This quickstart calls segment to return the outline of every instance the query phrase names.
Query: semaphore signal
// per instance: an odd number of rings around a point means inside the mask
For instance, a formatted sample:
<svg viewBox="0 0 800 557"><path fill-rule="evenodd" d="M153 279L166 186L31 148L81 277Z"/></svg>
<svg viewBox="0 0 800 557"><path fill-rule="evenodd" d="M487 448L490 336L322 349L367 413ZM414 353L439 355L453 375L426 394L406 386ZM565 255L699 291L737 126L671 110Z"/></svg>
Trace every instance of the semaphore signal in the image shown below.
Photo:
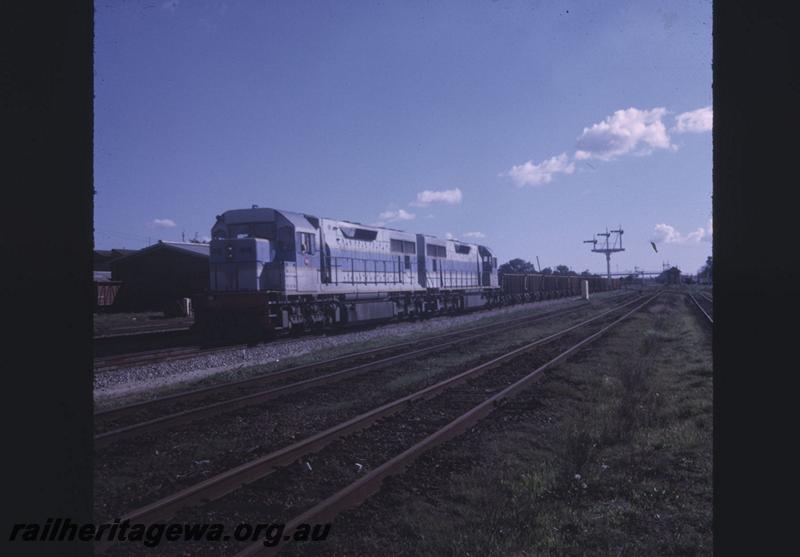
<svg viewBox="0 0 800 557"><path fill-rule="evenodd" d="M597 238L586 240L582 243L590 243L593 245L592 252L603 253L606 255L607 267L607 278L611 280L610 263L610 258L611 254L616 252L625 251L622 245L622 237L623 231L620 226L617 230L613 230L609 231L608 229L603 233L598 233L594 236L599 236L605 238L604 242L600 241L602 248L597 248L598 241ZM614 235L613 242L610 238Z"/></svg>

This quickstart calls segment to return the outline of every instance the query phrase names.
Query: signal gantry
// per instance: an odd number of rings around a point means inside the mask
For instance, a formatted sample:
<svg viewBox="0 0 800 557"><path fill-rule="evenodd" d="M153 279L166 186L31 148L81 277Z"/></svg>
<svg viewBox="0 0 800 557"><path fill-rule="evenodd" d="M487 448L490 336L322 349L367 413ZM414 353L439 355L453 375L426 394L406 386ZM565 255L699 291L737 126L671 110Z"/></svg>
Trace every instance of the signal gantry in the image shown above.
<svg viewBox="0 0 800 557"><path fill-rule="evenodd" d="M607 267L607 278L611 280L610 261L611 254L616 252L625 251L622 245L622 236L623 231L620 225L618 229L609 231L607 227L605 232L595 234L596 237L590 240L583 241L583 243L590 243L593 245L592 252L603 253L606 255ZM597 248L598 241L597 236L605 238L604 242L601 240L601 248ZM610 238L614 235L613 242Z"/></svg>

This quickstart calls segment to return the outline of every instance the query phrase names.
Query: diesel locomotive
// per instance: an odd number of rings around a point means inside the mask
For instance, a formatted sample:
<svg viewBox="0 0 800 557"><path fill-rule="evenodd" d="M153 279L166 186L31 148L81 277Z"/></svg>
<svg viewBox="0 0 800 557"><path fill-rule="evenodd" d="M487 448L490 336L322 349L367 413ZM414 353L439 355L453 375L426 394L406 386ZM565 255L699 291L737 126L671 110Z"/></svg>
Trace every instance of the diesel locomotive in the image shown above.
<svg viewBox="0 0 800 557"><path fill-rule="evenodd" d="M209 338L231 335L264 336L278 331L312 330L336 325L421 316L498 305L503 301L497 271L497 259L487 246L387 228L275 209L255 206L248 209L229 210L217 216L211 232L209 291L193 299L196 327Z"/></svg>

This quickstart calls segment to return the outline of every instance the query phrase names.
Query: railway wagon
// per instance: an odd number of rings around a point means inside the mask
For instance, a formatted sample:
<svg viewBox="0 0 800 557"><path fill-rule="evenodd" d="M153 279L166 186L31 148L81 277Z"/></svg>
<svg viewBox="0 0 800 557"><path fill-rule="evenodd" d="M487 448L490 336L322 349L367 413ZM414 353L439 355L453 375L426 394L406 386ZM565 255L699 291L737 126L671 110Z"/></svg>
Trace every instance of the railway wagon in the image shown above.
<svg viewBox="0 0 800 557"><path fill-rule="evenodd" d="M116 280L111 280L111 271L93 271L93 278L96 296L95 307L95 311L105 311L110 309L114 302L117 294L123 282Z"/></svg>
<svg viewBox="0 0 800 557"><path fill-rule="evenodd" d="M95 280L94 283L96 291L96 299L95 310L108 310L113 304L117 293L122 285L122 281L99 280Z"/></svg>
<svg viewBox="0 0 800 557"><path fill-rule="evenodd" d="M229 210L218 216L211 232L209 292L193 300L197 328L209 336L248 333L259 336L279 330L312 329L327 326L415 316L497 305L503 302L497 276L497 259L487 246L392 229L280 210L254 206L249 209Z"/></svg>
<svg viewBox="0 0 800 557"><path fill-rule="evenodd" d="M525 273L502 274L501 284L505 303L521 303L552 299L568 296L577 296L581 294L581 282L586 279L589 283L589 292L600 292L620 288L620 279L608 279L595 276L587 277L583 276L549 275Z"/></svg>

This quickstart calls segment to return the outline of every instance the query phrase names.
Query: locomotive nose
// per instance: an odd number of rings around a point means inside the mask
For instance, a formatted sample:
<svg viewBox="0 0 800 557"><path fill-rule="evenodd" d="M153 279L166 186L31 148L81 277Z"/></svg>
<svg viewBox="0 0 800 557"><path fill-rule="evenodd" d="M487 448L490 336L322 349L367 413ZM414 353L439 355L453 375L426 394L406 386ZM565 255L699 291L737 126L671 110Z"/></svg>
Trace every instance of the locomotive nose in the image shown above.
<svg viewBox="0 0 800 557"><path fill-rule="evenodd" d="M242 291L256 291L263 290L262 278L264 267L272 262L271 241L260 238L212 239L210 253L211 290L227 292Z"/></svg>

